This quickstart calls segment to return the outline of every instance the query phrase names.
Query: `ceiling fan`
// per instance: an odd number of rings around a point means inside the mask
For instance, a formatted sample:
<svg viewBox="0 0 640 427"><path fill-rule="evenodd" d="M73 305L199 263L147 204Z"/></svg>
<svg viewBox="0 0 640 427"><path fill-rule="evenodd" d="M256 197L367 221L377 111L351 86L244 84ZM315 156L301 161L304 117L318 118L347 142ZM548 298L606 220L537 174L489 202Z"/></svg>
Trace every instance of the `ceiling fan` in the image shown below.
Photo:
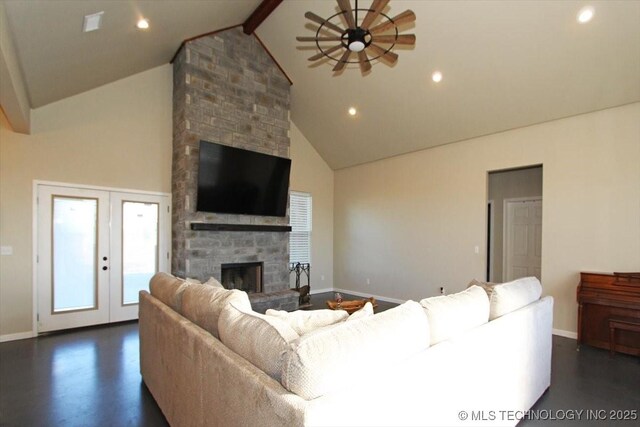
<svg viewBox="0 0 640 427"><path fill-rule="evenodd" d="M398 28L401 25L414 22L416 17L413 11L407 10L391 18L383 12L390 0L373 0L369 9L358 9L358 0L355 0L355 8L352 8L350 0L337 0L340 11L326 19L311 12L306 12L305 17L320 25L314 37L296 37L299 42L314 42L321 52L310 57L308 61L315 61L325 57L337 62L332 71L339 72L349 63L358 63L362 72L368 72L371 68L371 61L381 58L389 64L395 63L399 56L391 50L397 45L415 45L415 34L400 35ZM341 16L347 24L346 29L330 21L335 18L337 22ZM325 46L327 42L339 42L339 44L329 47ZM357 61L350 60L351 54L357 54ZM357 15L366 12L360 23ZM324 35L328 33L338 35ZM379 17L381 22L376 23Z"/></svg>

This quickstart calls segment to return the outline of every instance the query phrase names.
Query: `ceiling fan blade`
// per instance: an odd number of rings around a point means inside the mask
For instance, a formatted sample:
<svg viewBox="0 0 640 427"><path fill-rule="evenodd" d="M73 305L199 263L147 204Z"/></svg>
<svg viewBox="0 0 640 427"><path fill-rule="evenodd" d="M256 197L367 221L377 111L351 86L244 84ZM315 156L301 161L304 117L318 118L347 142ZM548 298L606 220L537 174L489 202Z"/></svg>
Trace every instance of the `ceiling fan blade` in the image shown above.
<svg viewBox="0 0 640 427"><path fill-rule="evenodd" d="M372 50L377 56L381 57L387 61L391 63L395 63L398 59L398 55L393 52L389 51L387 51L384 49L374 44L370 44L368 48Z"/></svg>
<svg viewBox="0 0 640 427"><path fill-rule="evenodd" d="M407 35L397 35L399 36L391 35L383 35L373 36L372 41L376 43L389 44L407 45L411 45L415 44L416 37L412 34Z"/></svg>
<svg viewBox="0 0 640 427"><path fill-rule="evenodd" d="M364 73L370 70L371 70L371 65L369 61L366 53L365 50L363 50L358 52L359 64L362 72Z"/></svg>
<svg viewBox="0 0 640 427"><path fill-rule="evenodd" d="M315 41L321 42L336 41L340 41L342 40L340 36L330 37L314 37L310 36L308 37L304 37L298 36L295 40L302 42L317 42Z"/></svg>
<svg viewBox="0 0 640 427"><path fill-rule="evenodd" d="M372 24L382 11L386 7L390 0L374 0L367 14L361 24L361 28L366 29Z"/></svg>
<svg viewBox="0 0 640 427"><path fill-rule="evenodd" d="M350 49L346 49L345 53L343 54L338 63L334 66L333 70L334 72L341 71L346 65L348 60L351 53Z"/></svg>
<svg viewBox="0 0 640 427"><path fill-rule="evenodd" d="M314 61L320 59L325 56L339 49L344 47L344 46L340 44L317 54L312 56L307 59L310 61Z"/></svg>
<svg viewBox="0 0 640 427"><path fill-rule="evenodd" d="M349 27L349 29L355 29L356 27L356 23L354 17L352 8L350 2L350 0L337 0L340 10L344 12L345 17Z"/></svg>
<svg viewBox="0 0 640 427"><path fill-rule="evenodd" d="M392 18L388 21L384 22L369 30L371 34L380 33L398 26L415 21L416 17L413 11L408 10Z"/></svg>
<svg viewBox="0 0 640 427"><path fill-rule="evenodd" d="M305 13L305 17L327 28L335 31L341 34L345 31L345 30L330 22L313 13L309 11Z"/></svg>

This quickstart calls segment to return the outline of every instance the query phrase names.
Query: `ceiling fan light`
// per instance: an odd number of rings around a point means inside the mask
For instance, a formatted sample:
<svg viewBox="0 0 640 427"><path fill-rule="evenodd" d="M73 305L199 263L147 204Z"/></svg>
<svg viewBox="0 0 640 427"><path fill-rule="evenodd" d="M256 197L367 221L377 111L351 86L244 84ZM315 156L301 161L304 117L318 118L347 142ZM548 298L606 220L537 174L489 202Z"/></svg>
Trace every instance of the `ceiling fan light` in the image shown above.
<svg viewBox="0 0 640 427"><path fill-rule="evenodd" d="M350 51L354 52L358 52L362 51L365 47L365 43L361 41L354 41L348 44L348 46Z"/></svg>
<svg viewBox="0 0 640 427"><path fill-rule="evenodd" d="M592 19L594 15L594 8L590 6L585 6L585 7L581 9L578 13L577 17L577 21L582 24L587 23L592 20Z"/></svg>
<svg viewBox="0 0 640 427"><path fill-rule="evenodd" d="M144 18L140 18L136 24L136 26L138 29L145 30L149 28L149 23L148 19Z"/></svg>

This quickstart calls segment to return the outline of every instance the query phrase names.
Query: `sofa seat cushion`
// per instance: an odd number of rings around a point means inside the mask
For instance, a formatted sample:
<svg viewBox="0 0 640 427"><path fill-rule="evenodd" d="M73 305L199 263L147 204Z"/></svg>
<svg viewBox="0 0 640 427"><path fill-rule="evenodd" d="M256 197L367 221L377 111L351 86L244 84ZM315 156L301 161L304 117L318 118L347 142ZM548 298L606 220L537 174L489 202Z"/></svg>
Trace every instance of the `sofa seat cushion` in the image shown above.
<svg viewBox="0 0 640 427"><path fill-rule="evenodd" d="M182 300L183 292L195 282L189 282L164 272L158 272L150 279L150 291L151 295L158 299L166 305L170 307L175 311L179 313L181 312Z"/></svg>
<svg viewBox="0 0 640 427"><path fill-rule="evenodd" d="M526 277L494 286L490 301L490 320L492 320L514 311L540 299L542 292L542 288L539 280L535 277Z"/></svg>
<svg viewBox="0 0 640 427"><path fill-rule="evenodd" d="M234 303L239 307L248 310L252 309L247 293L239 290L228 290L221 287L209 285L208 282L204 284L194 284L185 289L182 296L182 315L210 333L215 337L219 338L218 324L220 315L223 309L230 303Z"/></svg>
<svg viewBox="0 0 640 427"><path fill-rule="evenodd" d="M423 299L420 303L424 309L428 317L430 330L431 345L433 345L488 322L489 318L489 300L485 291L480 286L472 286L461 292L454 294Z"/></svg>
<svg viewBox="0 0 640 427"><path fill-rule="evenodd" d="M357 379L357 375L366 375L390 369L429 346L429 329L426 315L418 303L411 300L399 306L381 313L351 322L343 322L337 325L317 330L292 343L284 357L281 383L286 389L308 400L342 389L351 387L351 380Z"/></svg>
<svg viewBox="0 0 640 427"><path fill-rule="evenodd" d="M348 313L342 310L333 310L327 309L307 311L301 310L290 312L279 310L267 309L265 315L276 317L289 324L296 333L301 336L317 329L343 321L349 317Z"/></svg>
<svg viewBox="0 0 640 427"><path fill-rule="evenodd" d="M300 337L286 322L276 317L260 314L231 302L223 310L220 317L218 327L222 343L279 382L281 377L283 353L289 348L289 344Z"/></svg>

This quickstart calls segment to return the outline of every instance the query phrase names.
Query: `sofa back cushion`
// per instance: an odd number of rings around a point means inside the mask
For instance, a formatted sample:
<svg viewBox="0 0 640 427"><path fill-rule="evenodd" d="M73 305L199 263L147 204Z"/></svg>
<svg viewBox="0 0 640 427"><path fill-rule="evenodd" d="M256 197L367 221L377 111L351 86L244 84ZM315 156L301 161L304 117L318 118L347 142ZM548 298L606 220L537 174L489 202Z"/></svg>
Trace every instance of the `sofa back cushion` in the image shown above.
<svg viewBox="0 0 640 427"><path fill-rule="evenodd" d="M158 272L150 280L150 294L177 312L181 312L182 299L183 293L192 283L163 272Z"/></svg>
<svg viewBox="0 0 640 427"><path fill-rule="evenodd" d="M236 304L232 302L225 307L221 314L218 327L222 343L279 382L281 378L283 353L288 349L290 343L300 337L286 322L278 318L257 313Z"/></svg>
<svg viewBox="0 0 640 427"><path fill-rule="evenodd" d="M368 374L386 369L392 369L395 365L428 348L429 344L429 330L427 318L419 304L413 301L409 301L399 306L381 313L351 322L344 322L335 326L317 330L292 343L284 356L281 382L286 389L308 400L351 386L350 375Z"/></svg>
<svg viewBox="0 0 640 427"><path fill-rule="evenodd" d="M239 290L228 290L221 287L204 284L193 284L184 290L182 297L182 315L210 333L215 337L219 339L218 322L222 311L229 303L235 303L237 306L247 310L251 310L251 305L247 293Z"/></svg>
<svg viewBox="0 0 640 427"><path fill-rule="evenodd" d="M433 345L488 322L489 318L489 300L484 289L478 286L471 286L464 291L454 294L423 299L420 303L424 309L428 317L430 330L431 345Z"/></svg>
<svg viewBox="0 0 640 427"><path fill-rule="evenodd" d="M490 320L500 317L527 305L541 298L542 288L540 282L536 277L526 277L494 286L490 301Z"/></svg>
<svg viewBox="0 0 640 427"><path fill-rule="evenodd" d="M299 310L291 312L280 310L267 309L265 315L276 317L282 320L291 326L294 331L299 335L303 335L313 331L319 328L334 324L346 320L349 316L347 312L342 310L333 310L327 309L307 311L303 310Z"/></svg>

